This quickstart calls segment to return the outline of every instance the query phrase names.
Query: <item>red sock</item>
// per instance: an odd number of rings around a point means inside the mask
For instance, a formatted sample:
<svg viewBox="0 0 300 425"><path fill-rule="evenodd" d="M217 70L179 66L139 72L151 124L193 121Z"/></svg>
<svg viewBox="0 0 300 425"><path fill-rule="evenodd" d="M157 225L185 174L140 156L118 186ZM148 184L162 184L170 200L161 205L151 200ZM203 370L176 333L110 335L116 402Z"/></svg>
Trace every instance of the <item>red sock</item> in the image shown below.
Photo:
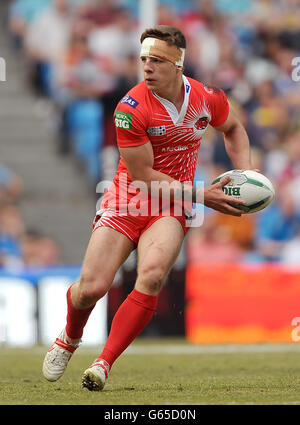
<svg viewBox="0 0 300 425"><path fill-rule="evenodd" d="M99 358L104 359L111 367L114 362L136 337L141 333L151 320L156 309L158 297L145 294L134 289L128 296L117 311L114 317L108 339L102 352Z"/></svg>
<svg viewBox="0 0 300 425"><path fill-rule="evenodd" d="M94 307L95 306L83 310L75 309L72 303L71 298L71 290L72 284L67 291L67 307L68 305L67 319L66 332L68 336L73 339L80 339L82 336L84 327Z"/></svg>

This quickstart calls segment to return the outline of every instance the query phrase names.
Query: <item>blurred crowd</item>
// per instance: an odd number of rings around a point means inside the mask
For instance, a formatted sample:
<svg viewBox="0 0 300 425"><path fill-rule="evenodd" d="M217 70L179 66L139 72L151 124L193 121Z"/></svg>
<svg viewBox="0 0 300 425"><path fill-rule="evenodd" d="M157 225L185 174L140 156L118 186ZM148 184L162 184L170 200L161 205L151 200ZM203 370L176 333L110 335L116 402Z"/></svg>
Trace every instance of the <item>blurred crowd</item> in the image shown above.
<svg viewBox="0 0 300 425"><path fill-rule="evenodd" d="M19 202L24 193L24 184L21 177L16 174L11 169L0 163L0 270L23 270L29 267L42 267L58 265L60 263L61 255L60 247L56 241L43 234L37 229L27 229L25 222L24 217L19 206Z"/></svg>
<svg viewBox="0 0 300 425"><path fill-rule="evenodd" d="M179 27L186 36L188 46L186 54L185 75L195 78L206 84L219 86L224 90L248 132L252 147L253 164L271 179L276 189L276 199L266 210L252 215L245 215L239 219L206 210L204 225L190 232L187 247L188 260L209 263L214 261L227 262L233 261L252 262L271 261L285 263L296 263L300 261L300 117L300 82L295 81L297 56L300 64L300 0L158 0L158 23ZM8 12L8 28L15 47L24 60L24 76L35 96L47 98L53 106L53 119L56 125L60 154L75 155L85 166L92 183L112 178L118 159L112 115L117 102L139 79L139 0L11 0ZM222 172L234 168L226 154L221 135L210 129L200 149L197 178L208 184Z"/></svg>

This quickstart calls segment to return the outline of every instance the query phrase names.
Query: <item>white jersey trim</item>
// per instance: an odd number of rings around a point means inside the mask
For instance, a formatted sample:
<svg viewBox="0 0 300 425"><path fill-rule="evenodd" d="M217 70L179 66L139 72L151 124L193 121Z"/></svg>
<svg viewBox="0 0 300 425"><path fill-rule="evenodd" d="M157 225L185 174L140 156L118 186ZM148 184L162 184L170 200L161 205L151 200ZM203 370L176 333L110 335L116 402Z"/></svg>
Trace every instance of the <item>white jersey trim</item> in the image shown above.
<svg viewBox="0 0 300 425"><path fill-rule="evenodd" d="M185 89L184 94L184 100L181 109L180 114L174 104L168 100L163 98L159 96L154 92L151 93L156 97L156 98L165 108L172 120L174 125L177 126L181 126L183 123L184 118L186 114L189 102L189 98L191 90L191 86L189 82L185 76L183 75L182 77Z"/></svg>

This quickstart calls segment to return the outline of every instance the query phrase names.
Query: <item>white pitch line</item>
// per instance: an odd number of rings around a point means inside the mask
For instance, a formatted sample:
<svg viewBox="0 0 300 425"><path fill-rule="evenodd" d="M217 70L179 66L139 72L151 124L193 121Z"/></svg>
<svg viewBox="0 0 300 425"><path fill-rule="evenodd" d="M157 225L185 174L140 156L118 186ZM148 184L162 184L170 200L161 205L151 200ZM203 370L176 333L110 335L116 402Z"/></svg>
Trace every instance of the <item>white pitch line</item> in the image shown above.
<svg viewBox="0 0 300 425"><path fill-rule="evenodd" d="M263 353L286 352L300 352L300 344L292 344L274 344L242 345L238 344L230 345L232 344L224 345L155 345L139 346L137 345L126 348L128 349L123 353L128 355L135 354L168 354L172 355L183 354L208 354L253 353Z"/></svg>

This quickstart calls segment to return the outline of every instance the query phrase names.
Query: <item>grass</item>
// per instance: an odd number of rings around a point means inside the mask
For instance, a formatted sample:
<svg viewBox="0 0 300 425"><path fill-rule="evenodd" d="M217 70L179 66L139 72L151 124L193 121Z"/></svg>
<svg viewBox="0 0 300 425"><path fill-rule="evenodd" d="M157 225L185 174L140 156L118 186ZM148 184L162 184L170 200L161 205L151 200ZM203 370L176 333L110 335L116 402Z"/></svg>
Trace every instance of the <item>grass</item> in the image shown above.
<svg viewBox="0 0 300 425"><path fill-rule="evenodd" d="M148 352L154 343L157 348L161 347L165 350L174 346L174 341L138 341L133 346L132 353L123 355L116 361L104 390L97 394L81 388L80 382L82 373L98 354L98 350L81 347L72 359L64 376L56 383L49 383L42 377L41 368L47 347L36 347L28 349L1 347L0 352L1 373L0 378L0 405L143 405L164 405L195 404L199 405L254 404L300 404L300 373L299 350L290 350L278 352L225 352L213 353L203 352L195 353L192 348L190 353L168 353ZM176 341L176 347L189 347L185 341ZM134 348L140 350L138 354L134 354Z"/></svg>

